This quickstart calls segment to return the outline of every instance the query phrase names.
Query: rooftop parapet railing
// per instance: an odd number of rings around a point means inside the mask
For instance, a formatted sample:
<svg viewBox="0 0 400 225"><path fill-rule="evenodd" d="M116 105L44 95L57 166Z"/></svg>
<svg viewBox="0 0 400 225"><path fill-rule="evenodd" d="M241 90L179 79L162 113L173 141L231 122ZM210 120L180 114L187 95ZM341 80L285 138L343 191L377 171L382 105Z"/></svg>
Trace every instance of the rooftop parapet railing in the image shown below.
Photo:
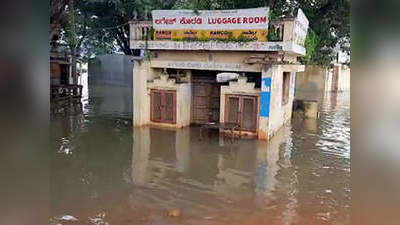
<svg viewBox="0 0 400 225"><path fill-rule="evenodd" d="M284 34L285 22L283 21L279 21L275 20L277 21L271 21L269 25L268 34L268 41L272 42L276 42L283 41L284 39Z"/></svg>
<svg viewBox="0 0 400 225"><path fill-rule="evenodd" d="M82 95L82 91L83 87L82 85L51 85L50 90L51 88L51 92L50 99L52 101L67 100L80 99Z"/></svg>
<svg viewBox="0 0 400 225"><path fill-rule="evenodd" d="M153 30L152 27L153 29L152 21L132 21L128 24L130 24L130 28L131 40L146 40L151 39L151 36L153 35L150 35Z"/></svg>
<svg viewBox="0 0 400 225"><path fill-rule="evenodd" d="M295 19L297 18L281 18L283 19L279 19L271 21L269 25L268 41L271 42L291 42L297 45L304 46L305 39L305 35L304 37L298 34L299 30L304 30L304 28L300 26L302 25ZM307 30L303 31L303 32L307 33Z"/></svg>

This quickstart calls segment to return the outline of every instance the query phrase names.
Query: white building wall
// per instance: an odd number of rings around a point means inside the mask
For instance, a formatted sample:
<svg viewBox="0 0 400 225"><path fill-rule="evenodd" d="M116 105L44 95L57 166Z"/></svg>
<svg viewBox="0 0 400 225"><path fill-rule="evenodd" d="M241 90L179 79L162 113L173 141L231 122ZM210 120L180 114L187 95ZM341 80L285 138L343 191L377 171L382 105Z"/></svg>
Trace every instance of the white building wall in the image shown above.
<svg viewBox="0 0 400 225"><path fill-rule="evenodd" d="M269 122L268 131L268 138L270 138L286 123L290 121L292 113L292 109L294 96L294 90L296 73L291 71L290 79L289 98L287 104L282 105L282 96L283 72L285 72L282 66L278 65L273 67L271 90L271 105Z"/></svg>
<svg viewBox="0 0 400 225"><path fill-rule="evenodd" d="M176 108L177 116L176 125L179 127L189 126L190 124L191 114L192 94L191 84L187 83L183 83L185 84L179 84L179 86L177 89L177 100L176 104L177 110Z"/></svg>
<svg viewBox="0 0 400 225"><path fill-rule="evenodd" d="M134 76L133 87L133 126L136 127L147 125L150 120L150 97L147 92L147 82L148 78L154 77L154 72L150 67L150 63L147 61L134 61L134 65L133 72Z"/></svg>

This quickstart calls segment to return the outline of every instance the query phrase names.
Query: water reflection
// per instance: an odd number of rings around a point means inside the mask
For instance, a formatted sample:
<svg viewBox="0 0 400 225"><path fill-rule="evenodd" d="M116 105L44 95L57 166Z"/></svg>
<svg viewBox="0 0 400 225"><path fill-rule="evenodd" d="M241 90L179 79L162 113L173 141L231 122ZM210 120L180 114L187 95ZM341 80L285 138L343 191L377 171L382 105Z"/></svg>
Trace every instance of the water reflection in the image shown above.
<svg viewBox="0 0 400 225"><path fill-rule="evenodd" d="M54 153L52 157L52 191L53 213L57 218L61 215L71 215L86 223L101 213L101 219L111 224L171 224L175 222L164 217L162 210L174 208L182 209L183 215L178 224L205 224L204 217L211 218L214 224L317 224L325 223L348 224L350 193L350 121L348 95L333 95L329 98L324 100L320 110L321 115L318 120L298 120L280 130L270 142L224 138L216 131L209 131L200 139L199 128L195 127L173 130L144 127L132 130L130 120L90 113L71 113L64 116L52 116L52 138L54 146ZM138 219L143 214L149 214L143 221ZM158 209L155 211L148 211L144 209Z"/></svg>
<svg viewBox="0 0 400 225"><path fill-rule="evenodd" d="M143 202L156 202L166 208L171 207L188 208L192 211L202 210L223 207L224 201L253 194L252 187L254 186L253 177L255 170L255 161L257 153L256 142L252 141L237 141L233 144L222 144L218 133L214 133L206 141L199 139L199 128L187 128L174 131L151 128L134 129L134 139L132 165L132 179L135 185L148 188L153 194L156 189L164 194L158 196L143 194ZM140 191L135 189L135 195Z"/></svg>
<svg viewBox="0 0 400 225"><path fill-rule="evenodd" d="M280 218L287 224L292 224L292 218L296 217L298 180L292 164L291 157L293 145L291 141L291 127L285 127L268 143L263 141L245 140L226 141L221 146L221 138L218 133L214 133L205 141L199 139L199 129L193 128L174 131L151 128L143 128L134 130L134 138L132 166L132 180L136 186L148 188L144 192L138 188L134 190L135 198L140 198L140 202L146 202L159 205L164 208L185 208L186 212L195 215L217 210L232 210L232 202L242 202L241 207L253 208L255 210L264 210L279 203L282 207ZM163 193L157 196L157 192Z"/></svg>

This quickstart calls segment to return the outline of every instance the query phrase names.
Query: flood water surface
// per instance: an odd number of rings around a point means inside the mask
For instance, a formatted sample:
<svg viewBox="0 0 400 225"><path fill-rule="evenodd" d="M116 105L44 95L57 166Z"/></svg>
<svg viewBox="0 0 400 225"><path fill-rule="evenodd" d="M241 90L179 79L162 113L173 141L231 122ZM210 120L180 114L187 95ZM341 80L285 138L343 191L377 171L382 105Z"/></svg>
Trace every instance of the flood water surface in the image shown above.
<svg viewBox="0 0 400 225"><path fill-rule="evenodd" d="M208 130L201 135L199 126L175 130L148 128L132 129L131 119L122 118L118 115L101 115L90 112L90 102L85 102L83 112L68 112L63 115L52 115L52 138L53 144L51 189L52 193L52 224L111 224L115 225L130 224L310 224L349 224L350 182L350 107L348 94L332 95L325 98L320 109L320 118L316 120L304 119L294 119L292 124L283 128L268 142L246 139L224 138L218 131Z"/></svg>

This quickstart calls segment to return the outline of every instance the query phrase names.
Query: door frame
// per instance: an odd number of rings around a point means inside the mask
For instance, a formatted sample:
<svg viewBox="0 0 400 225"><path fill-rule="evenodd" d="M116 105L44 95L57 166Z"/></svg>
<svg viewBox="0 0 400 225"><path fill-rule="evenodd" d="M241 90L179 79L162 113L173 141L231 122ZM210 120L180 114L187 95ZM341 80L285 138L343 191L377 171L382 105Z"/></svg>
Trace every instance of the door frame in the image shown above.
<svg viewBox="0 0 400 225"><path fill-rule="evenodd" d="M208 121L202 122L196 119L197 117L197 109L208 109L210 114L213 110L212 105L213 98L214 98L212 94L214 90L214 88L219 90L218 91L219 95L218 96L218 105L220 102L221 94L221 84L217 83L215 79L217 79L214 77L194 77L196 76L192 77L192 95L191 99L192 103L191 112L191 123L194 124L202 124L210 122L220 122L219 113L221 109L221 106L219 105L217 117L218 118L216 121L212 121L211 116L212 118L212 116L208 114L206 116ZM204 106L204 108L201 108L196 105L196 100L195 102L196 96L196 86L202 86L203 84L206 88L208 85L210 89L209 91L209 95L199 97L206 97L208 98L207 102Z"/></svg>

